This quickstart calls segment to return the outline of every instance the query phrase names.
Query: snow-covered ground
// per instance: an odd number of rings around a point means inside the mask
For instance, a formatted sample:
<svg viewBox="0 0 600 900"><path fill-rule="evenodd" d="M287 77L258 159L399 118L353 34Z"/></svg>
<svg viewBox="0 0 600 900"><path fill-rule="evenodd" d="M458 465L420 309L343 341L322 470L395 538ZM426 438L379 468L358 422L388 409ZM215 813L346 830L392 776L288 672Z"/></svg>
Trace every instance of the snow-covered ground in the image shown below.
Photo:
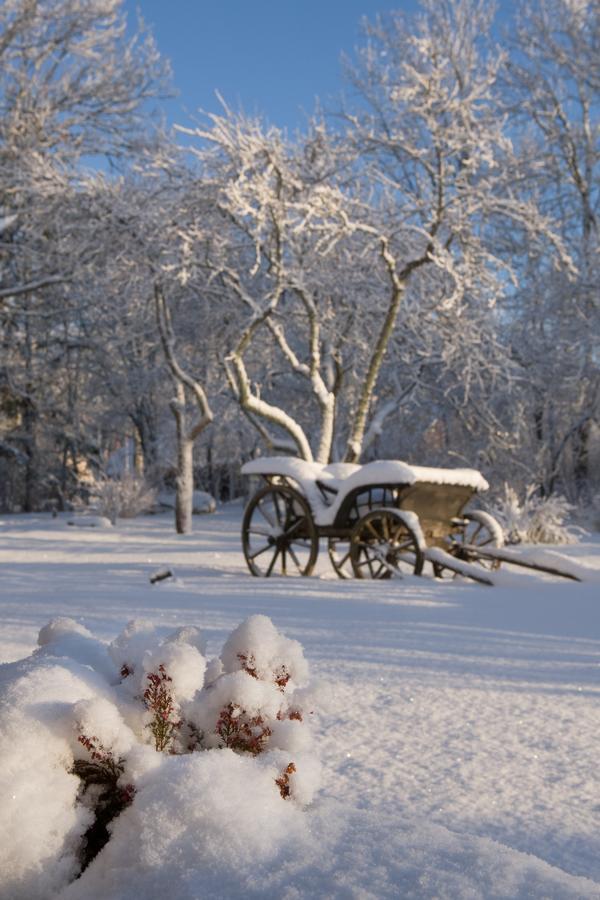
<svg viewBox="0 0 600 900"><path fill-rule="evenodd" d="M159 864L106 858L116 874L99 888L88 877L103 854L64 897L157 898L168 892L170 900L190 900L197 897L397 897L434 898L600 897L600 783L598 757L600 726L600 542L591 539L559 551L599 573L587 583L511 573L501 586L490 588L459 581L434 582L430 577L378 582L338 581L322 552L315 577L255 580L247 572L239 543L240 506L229 506L213 515L195 519L193 536L176 537L169 515L120 522L115 529L69 527L66 517L8 516L0 517L0 661L9 662L31 654L40 628L55 616L70 616L106 642L114 638L131 618L144 618L163 626L198 625L208 640L208 654L217 654L229 632L252 613L265 613L284 634L301 642L314 679L322 681L322 711L315 716L316 743L324 765L323 789L303 816L304 832L290 821L290 838L240 854L238 866L216 849L193 860L193 848L173 841ZM150 585L149 577L166 567L176 576ZM10 824L10 804L1 799L0 814Z"/></svg>

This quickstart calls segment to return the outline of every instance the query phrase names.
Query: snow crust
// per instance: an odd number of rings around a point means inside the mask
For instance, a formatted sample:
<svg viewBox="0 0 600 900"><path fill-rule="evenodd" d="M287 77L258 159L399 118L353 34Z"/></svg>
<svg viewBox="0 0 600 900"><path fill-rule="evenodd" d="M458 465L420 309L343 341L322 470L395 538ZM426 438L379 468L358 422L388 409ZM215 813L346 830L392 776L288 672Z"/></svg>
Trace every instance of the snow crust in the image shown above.
<svg viewBox="0 0 600 900"><path fill-rule="evenodd" d="M331 525L346 496L356 488L387 484L410 485L419 482L470 487L475 491L486 491L490 485L477 470L464 468L452 469L421 467L394 460L380 460L361 465L341 463L326 465L314 462L309 462L293 457L261 457L244 464L241 471L245 475L278 475L294 479L310 505L316 523L320 525ZM329 501L319 489L317 481L336 492Z"/></svg>

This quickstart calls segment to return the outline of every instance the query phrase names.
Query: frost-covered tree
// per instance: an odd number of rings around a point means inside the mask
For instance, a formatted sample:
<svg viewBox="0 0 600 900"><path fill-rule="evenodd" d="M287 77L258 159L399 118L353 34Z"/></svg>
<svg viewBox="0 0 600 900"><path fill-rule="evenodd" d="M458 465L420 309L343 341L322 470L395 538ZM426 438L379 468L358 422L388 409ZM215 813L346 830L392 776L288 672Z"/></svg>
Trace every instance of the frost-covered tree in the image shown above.
<svg viewBox="0 0 600 900"><path fill-rule="evenodd" d="M278 129L264 129L261 123L225 109L224 115L211 117L210 128L192 132L206 142L207 148L199 151L201 163L214 187L224 235L209 261L215 279L244 313L240 330L232 342L225 364L230 383L242 409L272 447L291 450L306 459L329 460L332 450L338 382L336 375L336 351L332 325L336 315L338 329L344 311L333 308L334 288L330 258L344 230L346 200L332 177L338 162L322 125L316 125L305 139L292 143ZM272 369L267 381L279 380L286 398L283 403L266 398L247 368L257 355L265 363L265 347ZM302 415L297 416L294 401L299 395L314 408L312 434L307 434ZM336 255L338 278L343 263Z"/></svg>
<svg viewBox="0 0 600 900"><path fill-rule="evenodd" d="M385 317L378 323L370 364L370 378L364 385L345 457L354 461L360 454L374 388L405 297L425 272L437 274L437 317L453 320L457 332L474 301L481 310L493 310L516 272L497 242L497 236L508 229L531 248L548 247L565 266L570 263L563 244L531 194L519 189L519 162L512 145L500 102L499 81L505 57L488 39L494 9L478 0L423 1L421 14L410 23L398 12L365 26L367 41L349 74L360 101L346 112L348 135L361 157L364 177L378 200L379 221L374 227L389 274L389 296Z"/></svg>
<svg viewBox="0 0 600 900"><path fill-rule="evenodd" d="M78 310L85 299L82 284L102 252L103 232L101 224L93 234L85 210L85 186L81 183L83 164L102 159L123 164L156 144L156 133L150 126L147 103L164 92L167 72L150 37L141 30L132 38L127 37L121 0L39 0L8 0L0 6L0 340L7 351L1 361L3 392L14 409L8 441L26 462L24 472L24 507L32 508L43 491L39 479L49 471L42 457L52 450L65 402L81 389L76 376L61 384L59 374L72 373L79 341ZM69 433L78 414L73 409L67 416Z"/></svg>
<svg viewBox="0 0 600 900"><path fill-rule="evenodd" d="M97 358L108 389L121 400L121 416L127 415L136 428L151 475L158 477L158 435L151 432L162 422L163 444L166 431L163 415L168 403L174 422L176 506L175 519L178 533L190 532L194 483L193 451L196 440L213 419L208 393L220 376L214 360L219 352L218 312L203 256L212 231L211 203L202 183L172 157L168 161L170 174L165 178L150 166L141 178L118 180L96 177L96 214L104 223L110 243L103 268L97 267L95 291L100 295L101 313L96 322L102 334L108 320L114 324L108 339L108 352ZM144 422L150 444L145 447ZM156 161L164 170L165 156Z"/></svg>
<svg viewBox="0 0 600 900"><path fill-rule="evenodd" d="M598 335L599 14L597 2L523 1L503 51L489 38L494 9L479 0L423 0L416 17L393 13L364 26L364 41L346 70L353 90L336 117L312 120L305 133L291 137L226 107L195 130L197 160L177 155L149 118L149 103L165 91L167 71L144 27L128 39L120 0L5 0L0 12L0 503L33 508L50 495L66 501L82 472L98 465L116 439L134 436L141 468L150 476L175 475L183 530L189 529L189 497L199 474L216 485L263 442L268 449L324 462L390 456L444 463L449 456L549 492L565 490L571 498L596 488L593 452L600 453Z"/></svg>
<svg viewBox="0 0 600 900"><path fill-rule="evenodd" d="M593 488L592 437L600 421L600 368L597 354L600 317L598 298L600 287L599 244L600 186L600 121L598 115L598 89L600 85L600 10L597 3L542 0L524 4L513 36L507 86L514 128L518 128L527 188L556 221L578 271L568 278L554 270L548 257L530 254L522 271L511 314L513 354L525 373L521 395L522 443L527 448L531 479L547 495L559 486L574 498Z"/></svg>
<svg viewBox="0 0 600 900"><path fill-rule="evenodd" d="M6 0L0 10L0 215L26 239L3 244L0 298L13 297L64 279L70 268L55 258L48 259L28 245L27 225L40 229L57 214L56 208L48 205L57 201L76 173L73 165L87 158L108 158L113 161L134 155L153 144L145 103L165 92L167 71L150 36L142 31L130 39L126 35L126 23L121 0L67 0L32 2L25 0ZM17 265L24 255L23 272Z"/></svg>
<svg viewBox="0 0 600 900"><path fill-rule="evenodd" d="M213 181L229 244L215 264L215 275L250 313L227 359L229 378L243 410L259 424L272 447L278 442L267 430L275 424L294 451L304 458L328 461L337 453L354 463L367 450L403 397L410 395L416 372L430 366L432 388L452 366L456 382L460 381L460 354L465 375L457 412L470 403L472 426L497 437L504 430L488 401L493 386L500 383L502 354L481 352L482 346L498 348L493 336L498 324L494 308L517 271L498 236L510 229L527 246L570 264L562 242L532 194L519 189L520 162L510 139L500 95L499 79L505 59L487 39L493 16L486 5L472 0L425 1L422 14L410 23L397 13L366 27L366 42L349 74L360 98L345 114L346 130L334 136L321 124L293 143L276 130L227 111L194 133L209 147L198 152ZM385 359L393 343L413 370L407 383L380 382ZM282 367L281 392L271 389L253 359L263 363L268 346L270 368ZM431 366L430 349L418 333L418 319L435 333L437 367ZM460 327L465 318L476 320L480 329ZM412 305L412 325L401 319Z"/></svg>

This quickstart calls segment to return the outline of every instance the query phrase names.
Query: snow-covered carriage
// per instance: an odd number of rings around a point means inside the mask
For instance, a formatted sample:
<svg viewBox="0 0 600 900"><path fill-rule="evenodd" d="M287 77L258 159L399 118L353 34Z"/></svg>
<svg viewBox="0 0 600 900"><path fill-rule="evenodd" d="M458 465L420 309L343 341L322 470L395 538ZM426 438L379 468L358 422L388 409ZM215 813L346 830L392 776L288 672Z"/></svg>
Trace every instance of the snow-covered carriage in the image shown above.
<svg viewBox="0 0 600 900"><path fill-rule="evenodd" d="M242 528L243 551L251 574L258 576L269 576L275 573L309 575L317 560L320 539L327 539L329 557L339 577L386 578L394 574L421 574L426 561L430 562L436 576L461 573L484 583L492 583L486 571L500 566L493 554L503 543L502 529L492 516L480 510L464 511L475 493L488 489L488 484L478 471L471 469L448 469L414 466L398 461L376 461L361 466L341 463L326 465L285 457L269 457L253 460L242 467L243 474L261 477L265 483L251 498L245 510Z"/></svg>

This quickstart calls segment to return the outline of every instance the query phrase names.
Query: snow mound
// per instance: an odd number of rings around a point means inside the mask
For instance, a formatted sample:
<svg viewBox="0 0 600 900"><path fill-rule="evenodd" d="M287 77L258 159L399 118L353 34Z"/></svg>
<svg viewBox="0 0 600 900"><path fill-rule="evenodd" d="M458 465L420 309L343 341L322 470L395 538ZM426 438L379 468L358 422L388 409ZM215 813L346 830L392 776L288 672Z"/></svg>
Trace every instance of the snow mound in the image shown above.
<svg viewBox="0 0 600 900"><path fill-rule="evenodd" d="M117 821L111 842L80 879L60 893L61 900L93 900L97 898L195 900L199 897L210 897L311 900L316 897L421 900L533 900L580 900L598 898L597 884L585 878L574 876L492 840L458 833L426 822L403 821L402 810L362 811L328 799L305 813L271 795L265 802L272 774L267 764L249 779L251 761L225 751L219 765L211 754L187 758L181 766L173 758L163 760L160 777L154 772L145 779L135 802Z"/></svg>
<svg viewBox="0 0 600 900"><path fill-rule="evenodd" d="M232 633L219 660L208 665L211 680L205 682L207 663L201 631L189 625L163 636L150 622L132 621L110 645L100 642L82 624L63 616L41 628L37 648L27 660L0 666L0 708L3 724L0 740L0 837L1 898L13 900L68 896L111 897L158 896L157 887L181 865L191 872L210 871L217 881L240 867L250 869L254 861L275 858L288 841L296 842L306 835L303 808L311 802L320 782L320 764L313 754L301 706L294 699L295 684L308 682L308 668L299 644L282 636L266 616L253 616Z"/></svg>
<svg viewBox="0 0 600 900"><path fill-rule="evenodd" d="M288 844L307 843L307 827L303 813L296 805L282 801L275 780L281 769L281 762L271 757L257 760L224 750L216 754L203 753L182 757L164 757L160 766L139 779L136 801L116 821L110 842L85 873L84 877L63 894L64 898L137 897L156 898L161 897L238 896L223 890L226 885L233 887L240 875L276 860Z"/></svg>
<svg viewBox="0 0 600 900"><path fill-rule="evenodd" d="M109 518L104 516L82 515L70 517L67 521L67 525L70 526L80 528L112 528L113 525Z"/></svg>
<svg viewBox="0 0 600 900"><path fill-rule="evenodd" d="M251 668L259 679L277 681L277 679L286 678L296 685L301 686L305 684L308 678L308 666L299 643L280 634L266 615L255 615L250 617L237 628L233 632L224 645L221 655L224 671L228 673Z"/></svg>
<svg viewBox="0 0 600 900"><path fill-rule="evenodd" d="M192 514L199 515L213 513L216 511L216 502L213 496L205 491L194 490L192 500ZM176 501L176 496L174 492L166 491L158 493L157 502L157 509L175 509Z"/></svg>

